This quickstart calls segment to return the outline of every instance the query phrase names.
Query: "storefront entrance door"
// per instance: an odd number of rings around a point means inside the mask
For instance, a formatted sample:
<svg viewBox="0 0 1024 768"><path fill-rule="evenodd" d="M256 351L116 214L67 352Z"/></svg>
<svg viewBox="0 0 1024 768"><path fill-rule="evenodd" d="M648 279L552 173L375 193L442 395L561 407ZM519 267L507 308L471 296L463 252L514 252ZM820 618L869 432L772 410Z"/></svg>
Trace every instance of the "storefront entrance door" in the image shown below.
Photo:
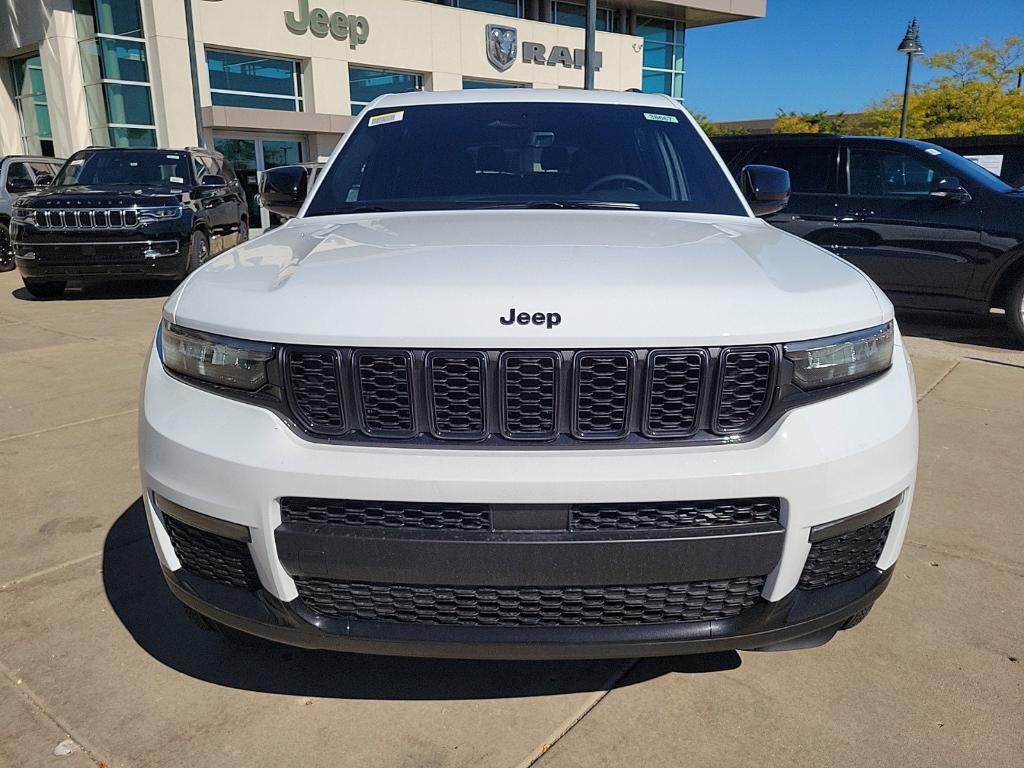
<svg viewBox="0 0 1024 768"><path fill-rule="evenodd" d="M215 148L231 165L245 188L248 201L251 231L254 235L265 229L279 225L284 220L260 208L258 202L258 175L267 169L284 165L303 162L303 143L300 139L280 138L266 138L258 136L214 136Z"/></svg>

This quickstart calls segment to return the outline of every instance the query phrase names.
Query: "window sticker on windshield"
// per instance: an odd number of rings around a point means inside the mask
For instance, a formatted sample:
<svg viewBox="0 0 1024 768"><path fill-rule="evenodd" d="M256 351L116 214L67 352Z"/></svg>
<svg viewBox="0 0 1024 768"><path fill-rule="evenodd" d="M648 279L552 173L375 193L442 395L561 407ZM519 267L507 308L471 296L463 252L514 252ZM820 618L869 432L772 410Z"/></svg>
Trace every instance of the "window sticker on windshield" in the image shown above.
<svg viewBox="0 0 1024 768"><path fill-rule="evenodd" d="M644 113L644 116L647 120L654 121L672 123L679 123L677 116L654 113Z"/></svg>
<svg viewBox="0 0 1024 768"><path fill-rule="evenodd" d="M165 155L166 159L171 159L176 160L180 159L180 155L176 154L167 154Z"/></svg>
<svg viewBox="0 0 1024 768"><path fill-rule="evenodd" d="M138 167L138 162L136 161L130 161L129 163L129 167Z"/></svg>
<svg viewBox="0 0 1024 768"><path fill-rule="evenodd" d="M368 122L369 126L372 127L397 122L403 120L404 116L404 109L403 111L399 111L371 117Z"/></svg>
<svg viewBox="0 0 1024 768"><path fill-rule="evenodd" d="M941 151L937 149L933 148L927 148L926 147L925 152L931 155L940 155Z"/></svg>
<svg viewBox="0 0 1024 768"><path fill-rule="evenodd" d="M85 160L86 159L76 159L71 161L69 165L73 167L79 166L84 164Z"/></svg>
<svg viewBox="0 0 1024 768"><path fill-rule="evenodd" d="M170 182L180 184L184 183L184 179L182 177L172 176L168 178Z"/></svg>

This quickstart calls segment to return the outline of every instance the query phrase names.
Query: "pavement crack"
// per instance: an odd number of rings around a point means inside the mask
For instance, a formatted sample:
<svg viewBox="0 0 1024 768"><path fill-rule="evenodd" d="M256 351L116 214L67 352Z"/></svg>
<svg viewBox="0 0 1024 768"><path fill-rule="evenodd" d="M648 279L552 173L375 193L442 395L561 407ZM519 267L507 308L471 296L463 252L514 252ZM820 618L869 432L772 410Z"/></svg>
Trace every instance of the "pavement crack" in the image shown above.
<svg viewBox="0 0 1024 768"><path fill-rule="evenodd" d="M959 365L961 360L957 359L953 364L942 376L917 397L917 402L919 403L946 379Z"/></svg>
<svg viewBox="0 0 1024 768"><path fill-rule="evenodd" d="M101 556L104 552L95 552L90 554L54 565L13 579L11 581L0 583L0 592L12 587L78 564L88 561L97 557Z"/></svg>
<svg viewBox="0 0 1024 768"><path fill-rule="evenodd" d="M96 748L57 714L49 709L41 697L37 694L4 663L0 660L0 675L6 682L27 705L77 743L85 754L98 765L110 765L110 760L101 756Z"/></svg>
<svg viewBox="0 0 1024 768"><path fill-rule="evenodd" d="M138 412L138 408L135 408L122 411L67 423L33 431L21 433L1 438L0 443L3 443L27 437L37 436L67 428L88 424L131 414Z"/></svg>
<svg viewBox="0 0 1024 768"><path fill-rule="evenodd" d="M632 659L614 673L610 677L598 691L591 695L579 710L562 724L546 739L544 743L527 756L516 768L529 768L534 765L546 754L596 707L636 665L640 659Z"/></svg>

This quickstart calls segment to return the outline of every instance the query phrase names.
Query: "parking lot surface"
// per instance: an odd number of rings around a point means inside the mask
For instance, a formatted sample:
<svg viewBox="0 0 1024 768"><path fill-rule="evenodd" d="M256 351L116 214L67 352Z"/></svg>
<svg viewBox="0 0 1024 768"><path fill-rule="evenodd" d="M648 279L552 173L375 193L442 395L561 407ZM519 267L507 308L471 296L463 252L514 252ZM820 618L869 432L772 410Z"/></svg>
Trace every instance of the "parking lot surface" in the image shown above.
<svg viewBox="0 0 1024 768"><path fill-rule="evenodd" d="M29 300L15 272L0 276L0 767L40 766L526 766L1010 766L1024 766L1024 529L1021 437L1024 433L1024 357L998 318L951 318L917 315L900 318L915 361L921 420L921 457L913 520L893 582L864 623L820 649L782 653L755 653L582 663L498 663L418 660L312 652L259 642L240 649L189 624L162 581L146 530L139 496L136 433L138 383L166 291L152 286L108 286L46 302Z"/></svg>

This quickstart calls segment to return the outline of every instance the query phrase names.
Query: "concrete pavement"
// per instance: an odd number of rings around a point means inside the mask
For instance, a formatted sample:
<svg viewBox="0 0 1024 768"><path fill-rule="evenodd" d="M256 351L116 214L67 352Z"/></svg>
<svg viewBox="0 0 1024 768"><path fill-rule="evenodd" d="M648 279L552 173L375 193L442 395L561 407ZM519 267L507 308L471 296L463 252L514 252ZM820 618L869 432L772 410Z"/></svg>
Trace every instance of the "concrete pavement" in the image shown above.
<svg viewBox="0 0 1024 768"><path fill-rule="evenodd" d="M862 626L810 651L583 663L496 663L411 660L311 652L261 643L240 650L188 623L162 583L141 514L135 451L136 398L142 360L158 321L162 291L145 287L112 288L51 302L29 301L14 273L0 274L0 575L0 766L338 766L399 766L837 765L1024 766L1024 524L1019 439L1024 432L1024 356L996 319L905 318L921 399L922 447L919 487L907 545L892 585Z"/></svg>

